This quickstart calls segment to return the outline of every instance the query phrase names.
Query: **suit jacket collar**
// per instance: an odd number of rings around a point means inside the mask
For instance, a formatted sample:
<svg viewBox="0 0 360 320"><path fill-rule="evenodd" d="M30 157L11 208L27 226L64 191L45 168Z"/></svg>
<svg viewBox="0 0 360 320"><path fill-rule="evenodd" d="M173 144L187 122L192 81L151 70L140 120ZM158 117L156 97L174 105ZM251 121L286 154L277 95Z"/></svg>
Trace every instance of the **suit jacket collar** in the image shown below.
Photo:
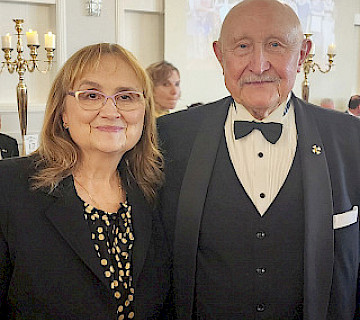
<svg viewBox="0 0 360 320"><path fill-rule="evenodd" d="M300 152L303 176L304 193L305 223L304 264L304 319L325 319L328 305L331 284L333 263L332 197L330 179L325 153L321 138L317 128L316 120L312 117L310 108L294 96L293 98L298 136L298 148ZM176 224L174 248L174 280L178 289L175 294L176 306L183 306L177 310L179 318L190 318L193 306L195 282L196 262L200 224L208 186L220 141L223 131L228 109L233 99L229 97L213 105L208 111L200 127L194 142L180 192ZM320 155L313 152L313 147L321 147ZM184 273L184 266L188 267Z"/></svg>
<svg viewBox="0 0 360 320"><path fill-rule="evenodd" d="M48 218L53 224L60 234L89 268L103 283L110 290L108 281L105 277L101 268L99 259L97 256L91 240L89 228L83 216L83 206L81 201L76 194L72 176L69 176L62 181L54 193L55 200L54 205L50 206L45 213ZM135 284L142 270L150 240L152 227L151 210L143 195L133 180L127 191L127 193L129 203L132 207L132 216L135 240L133 250L133 264L134 280Z"/></svg>
<svg viewBox="0 0 360 320"><path fill-rule="evenodd" d="M175 301L177 309L177 314L180 319L191 319L194 297L196 262L198 244L198 240L201 218L212 170L222 134L224 129L224 125L230 103L234 100L230 97L208 107L208 111L200 126L189 158L180 193L179 198L174 243L174 280L178 289L175 293ZM185 265L188 269L184 272Z"/></svg>
<svg viewBox="0 0 360 320"><path fill-rule="evenodd" d="M304 192L305 226L304 261L305 261L304 272L304 319L325 319L329 300L332 278L334 255L333 214L333 206L332 191L329 170L325 151L315 118L311 112L311 107L307 105L296 97L293 98L298 136L298 146L300 151L302 166Z"/></svg>

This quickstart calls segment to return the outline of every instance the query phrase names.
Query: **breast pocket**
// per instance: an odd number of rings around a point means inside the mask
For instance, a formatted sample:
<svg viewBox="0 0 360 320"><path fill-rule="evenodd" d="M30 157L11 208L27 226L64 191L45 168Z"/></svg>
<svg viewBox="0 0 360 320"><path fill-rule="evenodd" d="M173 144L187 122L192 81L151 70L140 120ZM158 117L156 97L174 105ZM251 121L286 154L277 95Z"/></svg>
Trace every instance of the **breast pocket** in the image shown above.
<svg viewBox="0 0 360 320"><path fill-rule="evenodd" d="M346 212L333 215L333 229L340 229L351 225L357 222L358 220L358 206L354 206L352 209Z"/></svg>

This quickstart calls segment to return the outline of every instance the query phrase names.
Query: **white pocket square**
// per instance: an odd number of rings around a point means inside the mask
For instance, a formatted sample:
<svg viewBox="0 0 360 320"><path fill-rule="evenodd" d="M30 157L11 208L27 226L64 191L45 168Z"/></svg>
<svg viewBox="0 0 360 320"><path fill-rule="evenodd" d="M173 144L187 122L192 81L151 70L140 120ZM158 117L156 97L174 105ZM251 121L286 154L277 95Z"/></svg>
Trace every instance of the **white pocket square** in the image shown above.
<svg viewBox="0 0 360 320"><path fill-rule="evenodd" d="M358 218L358 206L354 206L352 209L352 210L342 213L334 215L333 216L333 229L337 229L342 228L348 226L357 222Z"/></svg>

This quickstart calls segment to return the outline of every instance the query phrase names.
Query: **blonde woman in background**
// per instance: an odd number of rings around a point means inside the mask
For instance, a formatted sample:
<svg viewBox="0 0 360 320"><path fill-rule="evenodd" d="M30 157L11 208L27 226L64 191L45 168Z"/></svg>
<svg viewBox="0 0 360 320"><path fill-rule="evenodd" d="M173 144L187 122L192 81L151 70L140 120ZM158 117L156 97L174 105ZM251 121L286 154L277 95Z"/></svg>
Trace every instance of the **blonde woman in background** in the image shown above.
<svg viewBox="0 0 360 320"><path fill-rule="evenodd" d="M180 75L179 71L175 66L170 63L166 61L161 61L150 65L146 70L151 79L153 83L153 91L155 103L155 111L156 117L158 117L168 113L172 109L174 109L180 97L181 92L180 87Z"/></svg>

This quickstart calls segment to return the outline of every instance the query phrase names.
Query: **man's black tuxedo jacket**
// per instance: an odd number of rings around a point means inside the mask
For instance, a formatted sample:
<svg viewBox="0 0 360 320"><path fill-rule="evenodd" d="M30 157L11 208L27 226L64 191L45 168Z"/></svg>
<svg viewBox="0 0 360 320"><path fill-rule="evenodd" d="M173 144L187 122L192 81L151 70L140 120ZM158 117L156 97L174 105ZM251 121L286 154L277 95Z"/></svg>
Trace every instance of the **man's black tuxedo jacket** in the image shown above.
<svg viewBox="0 0 360 320"><path fill-rule="evenodd" d="M115 299L101 268L100 262L92 243L90 230L83 216L83 206L75 191L72 176L64 179L51 195L44 191L29 191L29 176L33 171L33 162L31 157L0 160L0 319L21 319L115 319L117 306ZM158 217L151 210L137 186L133 184L127 189L128 201L132 206L132 213L135 241L133 249L133 273L135 288L135 309L136 319L158 319L166 295L170 286L169 279L170 270L168 249L164 239L164 233Z"/></svg>
<svg viewBox="0 0 360 320"><path fill-rule="evenodd" d="M314 106L292 96L292 101L295 109L296 123L304 189L304 206L305 232L304 255L304 320L354 319L356 304L356 287L359 265L359 221L335 230L333 226L333 217L338 214L345 213L360 205L360 120L342 113ZM220 140L224 133L224 125L229 107L233 101L231 96L210 104L165 116L158 119L158 124L161 144L166 160L165 166L166 182L161 193L161 212L170 241L173 242L173 260L175 304L179 319L190 319L194 296L197 248L201 218L208 186Z"/></svg>
<svg viewBox="0 0 360 320"><path fill-rule="evenodd" d="M2 158L7 158L19 156L18 144L17 143L16 139L13 138L7 135L0 133L0 150Z"/></svg>

